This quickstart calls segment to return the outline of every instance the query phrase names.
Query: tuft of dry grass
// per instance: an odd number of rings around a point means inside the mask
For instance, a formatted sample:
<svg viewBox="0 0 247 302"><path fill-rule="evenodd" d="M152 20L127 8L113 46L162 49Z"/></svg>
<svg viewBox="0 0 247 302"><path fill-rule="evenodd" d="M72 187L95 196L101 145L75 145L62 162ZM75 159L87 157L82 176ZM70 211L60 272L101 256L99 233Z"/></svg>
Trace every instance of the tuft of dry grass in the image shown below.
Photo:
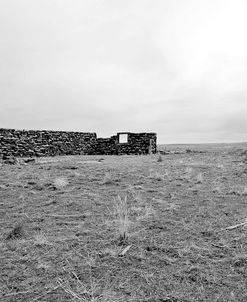
<svg viewBox="0 0 247 302"><path fill-rule="evenodd" d="M191 176L193 172L193 168L191 167L186 167L185 169L185 173L190 175Z"/></svg>
<svg viewBox="0 0 247 302"><path fill-rule="evenodd" d="M85 270L83 274L87 274L87 283L84 283L81 277L81 274L79 275L76 270L76 267L73 266L67 258L66 261L69 266L67 276L63 278L58 278L57 280L58 286L64 290L71 297L73 301L90 302L101 302L114 301L106 298L112 298L112 296L106 294L110 294L110 289L104 288L103 290L100 285L100 280L97 280L93 275L93 270L96 266L96 260L94 256L88 253L85 259L83 256Z"/></svg>
<svg viewBox="0 0 247 302"><path fill-rule="evenodd" d="M110 173L106 173L102 181L102 184L109 184L113 183L112 176Z"/></svg>
<svg viewBox="0 0 247 302"><path fill-rule="evenodd" d="M151 206L153 205L147 205L143 208L144 207L135 207L134 209L137 214L136 219L138 221L146 220L146 219L155 214L155 211L153 207Z"/></svg>
<svg viewBox="0 0 247 302"><path fill-rule="evenodd" d="M196 184L202 184L203 182L203 176L201 172L197 175L196 182Z"/></svg>
<svg viewBox="0 0 247 302"><path fill-rule="evenodd" d="M65 187L69 184L68 180L64 177L58 177L60 178L56 178L53 183L56 189L61 189Z"/></svg>
<svg viewBox="0 0 247 302"><path fill-rule="evenodd" d="M129 215L129 211L127 201L127 196L123 197L123 198L119 195L118 194L117 198L114 198L115 204L115 211L116 221L118 226L119 236L120 242L126 242L128 238L128 231L130 224Z"/></svg>
<svg viewBox="0 0 247 302"><path fill-rule="evenodd" d="M133 203L143 204L142 203L144 202L144 198L139 190L138 191L134 189L137 187L138 188L140 187L136 186L134 187L130 187L128 191L128 195Z"/></svg>
<svg viewBox="0 0 247 302"><path fill-rule="evenodd" d="M44 233L40 232L41 233L36 234L34 238L34 245L39 246L51 245L51 244L48 240Z"/></svg>
<svg viewBox="0 0 247 302"><path fill-rule="evenodd" d="M159 172L155 171L150 171L150 176L149 174L148 178L153 179L159 181L165 180L164 179L164 175Z"/></svg>
<svg viewBox="0 0 247 302"><path fill-rule="evenodd" d="M162 156L161 155L160 153L157 160L157 162L162 162L163 160Z"/></svg>
<svg viewBox="0 0 247 302"><path fill-rule="evenodd" d="M104 177L103 178L102 182L100 183L103 185L109 185L113 184L117 181L119 181L115 178L117 177L114 177L112 173L108 172L106 172Z"/></svg>
<svg viewBox="0 0 247 302"><path fill-rule="evenodd" d="M240 194L243 196L247 196L247 187L246 185L243 189L242 193Z"/></svg>
<svg viewBox="0 0 247 302"><path fill-rule="evenodd" d="M7 234L6 239L7 240L15 239L19 239L21 238L25 235L23 223L19 223Z"/></svg>
<svg viewBox="0 0 247 302"><path fill-rule="evenodd" d="M212 192L215 193L222 194L222 191L220 186L217 186L213 188Z"/></svg>

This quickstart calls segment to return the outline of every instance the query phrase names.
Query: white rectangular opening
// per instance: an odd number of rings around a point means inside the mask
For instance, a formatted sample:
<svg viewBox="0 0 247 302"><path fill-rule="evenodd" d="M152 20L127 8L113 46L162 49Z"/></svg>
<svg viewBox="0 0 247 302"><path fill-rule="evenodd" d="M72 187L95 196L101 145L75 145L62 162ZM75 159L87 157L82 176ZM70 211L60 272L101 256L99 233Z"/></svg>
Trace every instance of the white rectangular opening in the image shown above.
<svg viewBox="0 0 247 302"><path fill-rule="evenodd" d="M128 143L128 134L119 134L119 143Z"/></svg>

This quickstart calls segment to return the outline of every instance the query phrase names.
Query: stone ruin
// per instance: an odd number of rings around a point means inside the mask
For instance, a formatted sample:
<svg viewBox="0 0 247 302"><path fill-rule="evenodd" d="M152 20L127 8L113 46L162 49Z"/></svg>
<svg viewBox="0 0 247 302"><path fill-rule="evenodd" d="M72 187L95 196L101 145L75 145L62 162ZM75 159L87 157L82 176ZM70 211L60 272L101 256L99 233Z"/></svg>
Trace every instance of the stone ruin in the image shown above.
<svg viewBox="0 0 247 302"><path fill-rule="evenodd" d="M94 147L94 154L103 155L121 155L128 154L126 155L135 154L139 155L144 154L151 154L157 152L157 138L156 133L137 133L125 132L121 132L116 135L109 138L98 138Z"/></svg>
<svg viewBox="0 0 247 302"><path fill-rule="evenodd" d="M136 154L136 155L156 153L157 151L157 137L156 133L142 133L120 132L109 138L97 138L96 133L71 132L61 131L35 130L20 130L0 128L0 158L4 159L11 156L18 157L32 157L47 156L70 155L111 155Z"/></svg>

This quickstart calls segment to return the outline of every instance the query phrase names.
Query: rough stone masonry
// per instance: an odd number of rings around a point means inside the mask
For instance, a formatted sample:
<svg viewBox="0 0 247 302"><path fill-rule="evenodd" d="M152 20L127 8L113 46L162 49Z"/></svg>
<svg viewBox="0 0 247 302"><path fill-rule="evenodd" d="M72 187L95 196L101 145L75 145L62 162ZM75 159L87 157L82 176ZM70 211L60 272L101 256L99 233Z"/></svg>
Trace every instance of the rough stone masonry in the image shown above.
<svg viewBox="0 0 247 302"><path fill-rule="evenodd" d="M109 138L97 138L96 133L91 133L59 131L37 130L20 130L0 128L0 158L11 156L20 157L46 156L69 155L111 155L134 154L148 154L157 152L157 137L156 133L142 133L120 132L116 135Z"/></svg>

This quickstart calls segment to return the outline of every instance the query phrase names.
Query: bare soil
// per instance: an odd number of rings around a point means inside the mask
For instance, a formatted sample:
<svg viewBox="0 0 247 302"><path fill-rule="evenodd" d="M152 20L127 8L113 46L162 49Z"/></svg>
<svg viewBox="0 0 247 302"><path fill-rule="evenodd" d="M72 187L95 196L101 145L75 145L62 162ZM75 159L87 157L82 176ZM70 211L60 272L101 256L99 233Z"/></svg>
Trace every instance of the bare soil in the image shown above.
<svg viewBox="0 0 247 302"><path fill-rule="evenodd" d="M247 144L240 145L166 146L165 149L198 150L204 153L184 152L180 154L155 155L147 156L72 156L49 158L39 158L35 162L25 163L20 162L14 165L0 164L0 302L15 301L22 302L47 301L90 301L99 302L132 301L136 302L247 301L247 209ZM127 201L128 213L124 240L121 235L123 231L116 209L119 200Z"/></svg>

